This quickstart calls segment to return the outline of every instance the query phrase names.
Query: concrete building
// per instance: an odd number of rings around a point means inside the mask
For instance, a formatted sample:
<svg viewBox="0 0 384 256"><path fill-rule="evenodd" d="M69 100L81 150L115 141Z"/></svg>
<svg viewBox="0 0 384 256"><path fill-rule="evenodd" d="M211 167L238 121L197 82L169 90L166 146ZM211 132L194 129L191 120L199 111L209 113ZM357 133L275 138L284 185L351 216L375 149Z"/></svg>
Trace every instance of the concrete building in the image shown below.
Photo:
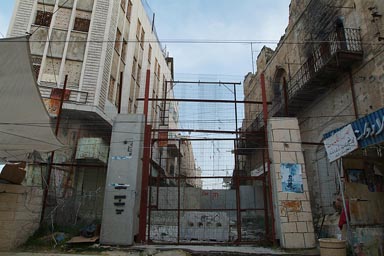
<svg viewBox="0 0 384 256"><path fill-rule="evenodd" d="M173 60L160 44L154 27L153 14L145 0L31 0L17 0L10 26L8 36L13 37L30 34L30 45L34 67L41 94L48 110L53 118L57 118L59 102L66 76L68 76L65 93L63 110L60 118L59 139L68 146L63 150L55 152L53 172L47 206L62 222L96 220L101 219L109 146L113 121L118 114L143 114L146 82L149 77L149 97L155 99L164 98L166 93L173 95L172 89L166 90L166 81L173 81ZM170 112L169 106L158 101L149 101L148 118L147 122L154 128L170 125L161 113ZM39 177L40 167L32 166L28 183L35 185L43 183ZM159 161L158 147L154 145L154 161ZM48 161L47 156L43 156L44 160ZM174 120L172 125L178 126ZM59 215L59 210L65 213Z"/></svg>
<svg viewBox="0 0 384 256"><path fill-rule="evenodd" d="M330 1L305 1L291 0L289 24L276 49L263 48L257 59L257 74L247 74L244 83L245 100L262 101L262 90L261 75L265 75L266 99L272 104L268 106L268 129L269 159L272 165L271 172L277 176L272 186L280 200L285 194L281 187L280 163L291 163L300 164L304 170L302 176L307 202L288 194L288 202L299 206L296 212L280 203L275 205L275 213L276 223L281 224L277 231L277 237L283 245L294 246L302 246L302 241L307 242L305 235L309 230L313 230L312 220L302 223L297 222L298 214L308 207L309 200L315 226L322 236L335 236L340 233L337 223L339 219L333 204L343 190L349 198L351 235L347 237L351 245L356 245L368 255L383 255L384 222L383 213L379 206L382 202L384 163L381 152L383 141L380 137L382 124L382 110L384 106L384 56L383 51L384 29L384 2L379 0L359 1L346 0ZM336 163L329 161L323 141L338 129L350 124L353 128L359 143L359 149L344 156L341 174L343 182L341 187L337 177L338 167ZM247 135L242 158L244 163L241 168L249 174L263 168L263 151L256 149L265 144ZM260 131L264 128L262 105L246 104L245 109L245 117L242 129L249 132ZM337 215L336 224L326 222ZM369 143L363 142L371 136L375 138ZM297 241L287 240L293 233ZM323 217L328 216L320 232ZM363 123L361 128L354 128L357 123ZM292 121L290 117L295 117L298 121Z"/></svg>

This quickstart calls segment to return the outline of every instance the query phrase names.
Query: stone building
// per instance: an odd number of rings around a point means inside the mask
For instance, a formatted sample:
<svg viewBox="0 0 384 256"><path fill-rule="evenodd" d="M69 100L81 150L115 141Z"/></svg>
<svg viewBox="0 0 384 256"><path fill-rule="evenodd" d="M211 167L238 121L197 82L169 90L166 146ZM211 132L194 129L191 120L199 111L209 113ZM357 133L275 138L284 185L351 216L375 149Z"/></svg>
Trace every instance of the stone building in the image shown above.
<svg viewBox="0 0 384 256"><path fill-rule="evenodd" d="M309 193L306 198L310 203L315 227L320 232L321 223L324 216L335 213L334 202L343 189L349 198L351 219L350 224L353 235L348 238L350 244L364 244L364 250L374 255L383 250L384 224L383 212L378 207L382 202L384 163L381 152L383 140L379 140L382 130L382 110L384 106L384 47L384 2L377 0L360 1L344 0L297 1L291 0L289 24L275 50L264 47L258 56L256 74L249 73L244 80L245 100L262 101L262 90L261 75L265 76L266 98L268 102L269 132L277 127L283 131L278 133L282 143L274 144L276 137L268 137L269 155L272 165L272 173L277 173L275 151L285 152L278 161L300 163L303 169L303 184L307 183ZM329 162L323 141L340 128L360 121L362 117L371 118L366 128L354 129L359 141L359 149L343 157L341 172L343 186L340 186L337 175L339 161ZM249 174L263 168L263 150L257 149L266 144L247 136L241 169ZM246 104L242 130L249 132L262 131L265 125L263 118L263 109L262 105ZM281 205L275 205L275 219L283 223L287 220L287 226L295 213L291 212L291 216L281 215ZM287 231L283 227L277 233L298 233L300 229L313 230L312 222L307 222L307 227L303 228L297 223ZM333 236L340 232L337 227L330 226L322 229L320 235ZM290 117L298 118L299 134L290 128ZM375 137L374 142L362 145L362 140L371 136ZM296 147L289 144L295 139L302 144ZM303 152L304 159L300 154L295 154L296 149ZM305 205L300 203L300 207L302 211ZM359 200L367 200L364 205Z"/></svg>
<svg viewBox="0 0 384 256"><path fill-rule="evenodd" d="M17 0L8 33L9 38L29 34L31 56L39 88L47 109L56 122L58 115L58 109L66 76L67 78L58 136L66 146L63 150L56 151L53 162L51 183L46 215L58 217L64 223L101 219L108 156L113 120L119 114L143 114L146 83L149 78L149 98L160 99L173 94L172 88L166 90L166 81L173 81L173 61L158 40L154 24L154 15L145 0L29 0ZM169 120L164 113L170 112L170 105L158 100L149 101L148 122L154 129L169 126ZM49 167L35 165L31 165L28 180L30 185L42 185L40 174L41 167L47 174ZM156 143L153 150L154 160L158 163L160 157L159 148ZM42 156L44 162L50 162L49 156ZM177 121L171 124L177 127Z"/></svg>

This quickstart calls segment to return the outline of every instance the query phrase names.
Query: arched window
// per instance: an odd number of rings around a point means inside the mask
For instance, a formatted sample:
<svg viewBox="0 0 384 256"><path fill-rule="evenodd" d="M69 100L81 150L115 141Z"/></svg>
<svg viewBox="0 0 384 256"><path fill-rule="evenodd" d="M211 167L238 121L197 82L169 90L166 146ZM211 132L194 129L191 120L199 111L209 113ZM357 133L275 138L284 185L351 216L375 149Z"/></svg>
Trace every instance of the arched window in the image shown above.
<svg viewBox="0 0 384 256"><path fill-rule="evenodd" d="M275 114L284 116L288 115L286 106L287 102L286 103L287 98L286 91L285 92L284 88L286 85L286 81L287 74L284 68L281 67L277 67L274 78L272 82L273 96L273 107L277 112L273 114Z"/></svg>

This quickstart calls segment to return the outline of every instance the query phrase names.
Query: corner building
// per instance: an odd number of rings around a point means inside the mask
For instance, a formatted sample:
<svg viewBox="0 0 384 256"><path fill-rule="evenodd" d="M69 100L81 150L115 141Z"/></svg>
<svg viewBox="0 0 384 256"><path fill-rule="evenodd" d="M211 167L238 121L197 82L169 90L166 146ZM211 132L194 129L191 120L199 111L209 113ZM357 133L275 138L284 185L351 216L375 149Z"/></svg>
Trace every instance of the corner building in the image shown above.
<svg viewBox="0 0 384 256"><path fill-rule="evenodd" d="M97 220L101 219L109 146L113 121L117 114L143 114L143 102L147 70L150 70L150 98L164 98L166 81L173 81L173 60L160 44L153 23L153 14L145 0L17 0L8 33L9 38L30 34L30 44L33 65L40 91L49 112L53 118L57 118L57 110L64 83L67 75L66 89L58 136L67 147L60 151L55 152L54 165L52 169L51 187L49 193L46 213L50 213L50 209L54 209L59 222ZM158 128L160 124L168 125L167 120L161 120L161 113L170 109L166 105L156 101L149 101L148 124L152 124L153 128ZM29 185L41 184L40 167L30 165L30 171L27 178ZM43 167L43 175L48 172L48 167ZM60 198L63 203L56 207ZM172 90L168 90L168 94L172 96ZM43 156L44 160L48 161L48 156Z"/></svg>

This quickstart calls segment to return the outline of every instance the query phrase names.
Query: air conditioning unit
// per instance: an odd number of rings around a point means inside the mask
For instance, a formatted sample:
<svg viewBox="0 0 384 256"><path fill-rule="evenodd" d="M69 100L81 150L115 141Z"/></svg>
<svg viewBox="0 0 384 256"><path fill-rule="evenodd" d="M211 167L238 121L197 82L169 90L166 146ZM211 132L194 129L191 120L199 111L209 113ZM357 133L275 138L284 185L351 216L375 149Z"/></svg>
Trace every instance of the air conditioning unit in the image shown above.
<svg viewBox="0 0 384 256"><path fill-rule="evenodd" d="M81 138L78 142L76 156L76 160L97 160L102 162L103 163L107 163L108 157L108 145L101 139L103 138Z"/></svg>

